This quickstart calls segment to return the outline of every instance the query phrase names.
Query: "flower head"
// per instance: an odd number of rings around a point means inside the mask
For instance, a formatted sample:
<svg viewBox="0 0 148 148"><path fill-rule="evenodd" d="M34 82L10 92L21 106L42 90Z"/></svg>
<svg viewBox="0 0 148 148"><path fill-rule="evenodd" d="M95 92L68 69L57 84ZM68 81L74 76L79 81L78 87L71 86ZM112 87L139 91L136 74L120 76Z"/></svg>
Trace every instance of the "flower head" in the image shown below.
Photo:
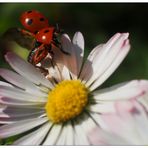
<svg viewBox="0 0 148 148"><path fill-rule="evenodd" d="M130 48L128 37L128 33L116 33L106 44L102 44L94 48L83 65L84 45L84 39L81 33L77 32L74 37L72 42L67 35L63 35L62 40L62 46L64 50L70 53L70 55L66 55L55 49L54 60L52 61L47 58L39 64L47 70L49 71L46 77L39 72L36 68L19 57L12 53L7 53L6 59L11 66L16 72L5 69L0 69L0 75L10 83L0 82L0 102L2 105L0 112L0 124L7 124L0 127L0 138L5 138L23 133L25 134L13 143L19 145L87 145L91 144L88 135L88 133L93 127L101 125L100 117L103 112L115 112L114 103L115 100L123 100L133 98L142 95L145 88L139 81L133 81L114 86L113 87L100 90L96 90L115 70L126 56ZM53 66L49 66L50 63Z"/></svg>

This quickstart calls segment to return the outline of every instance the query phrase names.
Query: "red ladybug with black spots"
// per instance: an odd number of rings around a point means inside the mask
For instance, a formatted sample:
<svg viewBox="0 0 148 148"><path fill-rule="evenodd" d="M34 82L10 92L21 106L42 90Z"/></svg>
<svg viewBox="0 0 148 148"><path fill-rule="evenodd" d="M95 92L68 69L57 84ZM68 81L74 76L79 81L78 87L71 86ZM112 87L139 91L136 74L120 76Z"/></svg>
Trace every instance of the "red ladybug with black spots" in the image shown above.
<svg viewBox="0 0 148 148"><path fill-rule="evenodd" d="M54 26L49 26L49 24L48 20L44 15L39 12L35 10L31 10L23 13L22 14L20 18L20 21L26 30L21 29L23 30L20 31L24 34L27 34L33 36L35 40L33 48L30 53L28 57L28 61L34 65L38 64L40 62L46 57L49 52L52 58L53 55L53 45L59 48L63 53L68 54L68 53L63 50L62 49L61 44L58 40L58 36L63 33L59 28L58 25Z"/></svg>
<svg viewBox="0 0 148 148"><path fill-rule="evenodd" d="M41 13L35 10L29 10L31 11L27 11L23 13L22 14L20 17L20 21L22 25L23 25L25 29L34 34L36 33L41 29L47 27L49 27L49 23L47 18Z"/></svg>

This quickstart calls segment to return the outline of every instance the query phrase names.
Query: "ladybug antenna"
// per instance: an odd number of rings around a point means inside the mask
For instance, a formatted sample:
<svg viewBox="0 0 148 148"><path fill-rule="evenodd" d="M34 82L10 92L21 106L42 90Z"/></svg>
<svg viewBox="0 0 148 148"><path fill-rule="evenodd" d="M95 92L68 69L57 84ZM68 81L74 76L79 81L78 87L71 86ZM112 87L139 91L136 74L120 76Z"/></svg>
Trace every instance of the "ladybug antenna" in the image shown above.
<svg viewBox="0 0 148 148"><path fill-rule="evenodd" d="M59 25L60 24L56 23L55 28L58 33L60 29L59 30Z"/></svg>
<svg viewBox="0 0 148 148"><path fill-rule="evenodd" d="M56 32L58 33L62 33L63 35L64 31L62 28L61 30L58 23L56 23L55 28Z"/></svg>

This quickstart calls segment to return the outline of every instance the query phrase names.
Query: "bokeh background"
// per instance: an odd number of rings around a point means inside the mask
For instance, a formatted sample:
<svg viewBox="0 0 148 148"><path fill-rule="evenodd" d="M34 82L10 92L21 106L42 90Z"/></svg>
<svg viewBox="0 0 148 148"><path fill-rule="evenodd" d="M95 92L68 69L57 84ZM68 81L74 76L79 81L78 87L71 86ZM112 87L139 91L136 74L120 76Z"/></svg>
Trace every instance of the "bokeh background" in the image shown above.
<svg viewBox="0 0 148 148"><path fill-rule="evenodd" d="M28 3L0 3L0 34L1 38L5 31L6 31L10 28L15 27L23 28L19 20L20 14L25 11L35 9L42 12L45 16L49 18L50 25L51 24L59 23L61 28L62 28L72 37L76 31L81 31L85 38L85 50L87 54L97 45L101 43L105 42L113 35L117 32L129 32L130 34L131 51L130 52L124 61L116 71L103 85L103 87L110 86L120 82L127 81L133 79L148 79L148 4L120 3ZM9 67L4 58L5 49L1 45L0 50L0 67ZM15 52L21 56L26 59L28 52L26 49L16 46ZM8 139L7 143L11 143L12 139Z"/></svg>

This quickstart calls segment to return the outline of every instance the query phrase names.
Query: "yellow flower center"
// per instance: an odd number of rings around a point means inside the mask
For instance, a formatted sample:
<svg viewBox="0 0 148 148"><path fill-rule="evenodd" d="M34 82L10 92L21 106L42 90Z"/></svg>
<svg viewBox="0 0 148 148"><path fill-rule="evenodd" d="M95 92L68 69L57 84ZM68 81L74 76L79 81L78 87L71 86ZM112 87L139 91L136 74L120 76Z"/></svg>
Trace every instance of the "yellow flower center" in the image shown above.
<svg viewBox="0 0 148 148"><path fill-rule="evenodd" d="M88 89L84 86L86 85L82 84L79 80L65 80L63 81L57 85L55 87L50 93L49 91L48 100L48 101L45 107L48 118L54 123L64 122L73 118L77 116L82 112L84 108L87 104L88 100Z"/></svg>

